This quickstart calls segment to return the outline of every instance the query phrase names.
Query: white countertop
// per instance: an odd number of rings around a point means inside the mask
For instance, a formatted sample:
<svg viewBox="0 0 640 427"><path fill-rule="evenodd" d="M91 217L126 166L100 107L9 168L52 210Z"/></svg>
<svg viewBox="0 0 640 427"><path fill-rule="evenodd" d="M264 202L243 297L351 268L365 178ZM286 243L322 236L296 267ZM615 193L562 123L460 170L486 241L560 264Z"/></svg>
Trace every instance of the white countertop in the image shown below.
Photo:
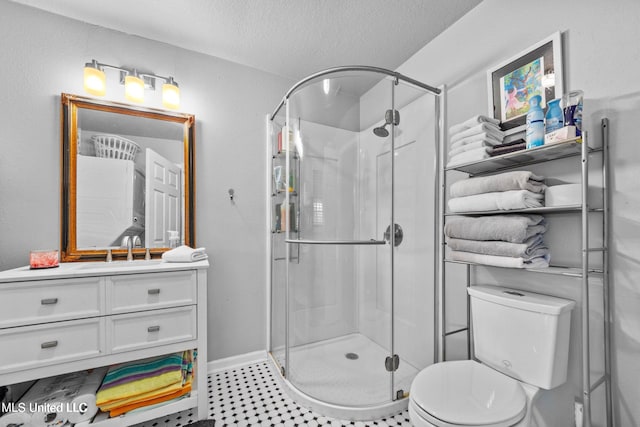
<svg viewBox="0 0 640 427"><path fill-rule="evenodd" d="M170 262L165 262L161 260L139 260L137 261L91 262L80 262L60 263L59 267L39 269L32 269L28 266L21 267L0 272L0 283L35 280L55 279L77 277L97 276L153 272L174 271L208 268L209 264L207 260L195 262L178 263Z"/></svg>

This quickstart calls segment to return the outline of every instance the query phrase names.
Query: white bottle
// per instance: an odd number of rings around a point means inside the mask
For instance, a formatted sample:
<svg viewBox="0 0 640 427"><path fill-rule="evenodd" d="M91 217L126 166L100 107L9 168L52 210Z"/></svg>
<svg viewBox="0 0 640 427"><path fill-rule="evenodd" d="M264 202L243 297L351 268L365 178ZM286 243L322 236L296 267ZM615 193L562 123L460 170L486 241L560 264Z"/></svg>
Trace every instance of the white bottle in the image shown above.
<svg viewBox="0 0 640 427"><path fill-rule="evenodd" d="M174 248L178 247L180 239L178 231L174 230L168 230L169 240L169 246L170 248Z"/></svg>

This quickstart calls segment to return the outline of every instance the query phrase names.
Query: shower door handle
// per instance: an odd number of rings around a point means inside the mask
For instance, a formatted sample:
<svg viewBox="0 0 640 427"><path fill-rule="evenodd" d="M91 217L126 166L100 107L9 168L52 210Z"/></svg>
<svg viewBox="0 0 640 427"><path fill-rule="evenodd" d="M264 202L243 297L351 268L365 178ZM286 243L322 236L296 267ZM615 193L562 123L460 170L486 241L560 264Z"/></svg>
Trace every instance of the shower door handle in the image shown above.
<svg viewBox="0 0 640 427"><path fill-rule="evenodd" d="M297 239L286 239L285 242L288 243L304 244L327 245L383 245L387 244L387 240L377 240L373 239L367 240L319 240Z"/></svg>

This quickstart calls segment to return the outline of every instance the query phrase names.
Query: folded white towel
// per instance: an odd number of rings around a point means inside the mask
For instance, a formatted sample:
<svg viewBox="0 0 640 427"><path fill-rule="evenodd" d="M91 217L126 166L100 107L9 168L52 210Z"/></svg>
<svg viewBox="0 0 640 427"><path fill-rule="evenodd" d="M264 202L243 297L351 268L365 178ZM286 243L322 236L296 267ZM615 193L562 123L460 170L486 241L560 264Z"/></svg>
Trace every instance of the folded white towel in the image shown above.
<svg viewBox="0 0 640 427"><path fill-rule="evenodd" d="M529 171L512 171L483 177L476 177L459 181L451 185L450 190L450 197L461 197L477 194L513 190L527 190L536 193L543 193L546 188L544 181L544 177L535 175Z"/></svg>
<svg viewBox="0 0 640 427"><path fill-rule="evenodd" d="M483 147L487 147L492 148L495 143L482 139L470 143L461 145L455 148L450 149L449 153L449 157L452 157L462 153L468 151Z"/></svg>
<svg viewBox="0 0 640 427"><path fill-rule="evenodd" d="M503 241L515 243L524 243L533 236L544 233L547 229L545 220L543 216L534 214L526 215L511 214L507 215L493 215L474 217L465 216L455 217L448 220L445 225L444 230L446 236L455 238L471 240L492 241Z"/></svg>
<svg viewBox="0 0 640 427"><path fill-rule="evenodd" d="M476 115L461 123L456 124L451 126L449 130L450 135L455 134L484 122L493 123L491 124L499 125L500 121L494 118L482 115Z"/></svg>
<svg viewBox="0 0 640 427"><path fill-rule="evenodd" d="M502 210L511 210L542 207L544 195L525 190L511 190L507 191L485 193L453 198L449 200L448 204L450 212L472 212L476 211L480 212Z"/></svg>
<svg viewBox="0 0 640 427"><path fill-rule="evenodd" d="M161 258L166 262L194 262L204 260L208 258L205 248L200 248L194 249L184 245L183 245L176 248L163 253Z"/></svg>
<svg viewBox="0 0 640 427"><path fill-rule="evenodd" d="M484 132L477 134L473 135L457 140L451 143L449 148L452 150L468 144L470 144L479 141L484 141L492 146L499 145L503 143L503 139L497 137L486 132Z"/></svg>
<svg viewBox="0 0 640 427"><path fill-rule="evenodd" d="M486 133L493 136L498 139L503 140L504 138L504 132L497 126L491 123L482 123L458 133L456 133L450 136L450 142L453 143L454 142L470 136L482 133Z"/></svg>
<svg viewBox="0 0 640 427"><path fill-rule="evenodd" d="M461 239L446 236L446 242L448 247L455 251L461 251L489 255L520 258L525 260L529 260L536 257L544 256L549 254L549 249L545 245L543 241L543 234L537 234L528 238L522 243L516 243L501 241L485 241Z"/></svg>
<svg viewBox="0 0 640 427"><path fill-rule="evenodd" d="M447 166L449 167L455 165L464 164L464 163L482 160L490 157L489 151L492 149L489 147L481 147L474 149L460 153L450 158Z"/></svg>
<svg viewBox="0 0 640 427"><path fill-rule="evenodd" d="M549 255L534 258L527 260L521 258L498 256L459 251L449 251L449 258L451 260L500 267L533 269L540 268L547 268L549 265Z"/></svg>

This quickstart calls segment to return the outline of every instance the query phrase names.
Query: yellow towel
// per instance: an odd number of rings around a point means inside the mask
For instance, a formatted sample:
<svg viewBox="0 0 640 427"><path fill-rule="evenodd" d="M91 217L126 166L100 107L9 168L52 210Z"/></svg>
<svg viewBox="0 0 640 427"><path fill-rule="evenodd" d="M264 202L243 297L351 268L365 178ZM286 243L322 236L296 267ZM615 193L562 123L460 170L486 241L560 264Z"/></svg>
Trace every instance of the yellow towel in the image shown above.
<svg viewBox="0 0 640 427"><path fill-rule="evenodd" d="M151 399L170 393L174 393L184 387L183 383L179 382L161 388L144 393L135 395L125 398L112 400L99 405L100 409L105 412L117 407Z"/></svg>
<svg viewBox="0 0 640 427"><path fill-rule="evenodd" d="M156 404L169 401L182 396L190 392L191 390L191 384L187 384L179 390L162 396L158 396L155 398L122 406L113 409L109 411L110 417L116 417L120 415L135 409Z"/></svg>
<svg viewBox="0 0 640 427"><path fill-rule="evenodd" d="M182 386L182 373L180 369L176 371L169 372L159 375L119 385L104 390L100 390L96 396L96 403L100 408L104 404L116 400L120 400L139 395L155 391L176 383L178 387Z"/></svg>

